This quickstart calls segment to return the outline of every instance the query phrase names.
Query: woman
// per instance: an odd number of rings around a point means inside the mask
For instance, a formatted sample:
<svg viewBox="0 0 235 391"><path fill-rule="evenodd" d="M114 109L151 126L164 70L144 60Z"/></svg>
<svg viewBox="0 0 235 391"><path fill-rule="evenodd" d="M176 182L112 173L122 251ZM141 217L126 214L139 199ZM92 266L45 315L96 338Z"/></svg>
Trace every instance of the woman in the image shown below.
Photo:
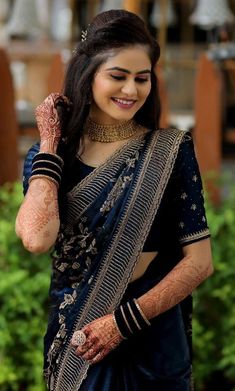
<svg viewBox="0 0 235 391"><path fill-rule="evenodd" d="M26 196L17 216L16 231L28 250L36 253L47 251L52 245L53 272L50 290L52 305L45 341L45 374L49 390L113 391L118 390L189 390L191 375L190 320L191 312L191 292L212 273L209 233L204 210L200 175L190 135L178 130L158 130L160 109L154 69L160 54L158 45L148 32L142 20L135 15L123 10L113 10L99 14L83 34L68 68L63 95L51 94L35 111L41 139L40 145L33 146L26 157L24 185Z"/></svg>

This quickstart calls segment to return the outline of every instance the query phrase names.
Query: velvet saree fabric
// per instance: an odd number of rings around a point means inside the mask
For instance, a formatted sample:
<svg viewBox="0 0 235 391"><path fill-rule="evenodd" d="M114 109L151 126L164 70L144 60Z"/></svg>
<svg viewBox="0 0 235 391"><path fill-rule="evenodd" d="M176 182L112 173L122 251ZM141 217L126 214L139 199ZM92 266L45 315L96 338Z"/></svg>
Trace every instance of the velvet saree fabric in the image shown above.
<svg viewBox="0 0 235 391"><path fill-rule="evenodd" d="M113 311L119 304L133 297L137 298L160 281L182 257L182 250L175 232L169 226L169 234L163 238L156 261L152 262L143 276L131 283L131 277L151 228L161 206L162 200L173 170L180 146L185 137L185 132L174 130L150 131L144 136L130 140L110 157L106 162L93 171L62 196L61 226L52 256L53 262L53 271L50 292L52 304L45 341L45 375L49 389L59 391L76 390L103 391L182 390L190 390L191 366L191 340L190 319L192 310L190 297L170 310L152 320L148 329L125 341L98 364L90 366L88 362L75 355L75 351L70 346L70 341L74 331L78 330L93 320ZM26 173L29 172L30 161L37 150L36 146L26 160ZM197 239L209 236L206 228L196 233Z"/></svg>

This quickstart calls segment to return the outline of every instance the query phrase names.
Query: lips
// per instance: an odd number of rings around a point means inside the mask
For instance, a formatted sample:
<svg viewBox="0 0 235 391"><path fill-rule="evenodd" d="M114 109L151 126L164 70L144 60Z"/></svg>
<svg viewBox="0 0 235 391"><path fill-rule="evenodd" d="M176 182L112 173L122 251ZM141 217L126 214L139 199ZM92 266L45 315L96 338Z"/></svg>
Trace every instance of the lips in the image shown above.
<svg viewBox="0 0 235 391"><path fill-rule="evenodd" d="M129 109L133 107L136 102L136 100L125 99L115 98L111 98L114 103L119 107L125 109Z"/></svg>

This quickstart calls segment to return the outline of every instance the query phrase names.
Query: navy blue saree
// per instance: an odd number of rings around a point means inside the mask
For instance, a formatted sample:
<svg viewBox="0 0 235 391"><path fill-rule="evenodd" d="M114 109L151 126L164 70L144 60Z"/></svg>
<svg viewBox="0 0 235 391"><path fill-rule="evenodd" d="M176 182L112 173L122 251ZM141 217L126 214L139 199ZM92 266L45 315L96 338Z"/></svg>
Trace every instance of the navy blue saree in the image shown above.
<svg viewBox="0 0 235 391"><path fill-rule="evenodd" d="M131 140L112 155L104 164L94 169L77 160L73 168L65 166L64 176L59 196L60 200L61 226L52 254L53 270L50 290L51 308L45 342L45 366L44 371L49 390L64 391L109 391L176 390L185 391L190 390L191 368L191 338L190 321L192 310L191 297L152 320L150 327L125 341L98 364L90 366L88 362L77 356L69 344L73 333L95 319L111 312L122 302L138 297L155 285L182 259L182 246L209 237L203 202L202 185L191 137L183 131L173 130L148 131L148 133ZM142 251L157 251L158 255L142 277L131 283L131 277ZM25 192L30 173L32 157L38 150L38 144L29 151L25 164Z"/></svg>

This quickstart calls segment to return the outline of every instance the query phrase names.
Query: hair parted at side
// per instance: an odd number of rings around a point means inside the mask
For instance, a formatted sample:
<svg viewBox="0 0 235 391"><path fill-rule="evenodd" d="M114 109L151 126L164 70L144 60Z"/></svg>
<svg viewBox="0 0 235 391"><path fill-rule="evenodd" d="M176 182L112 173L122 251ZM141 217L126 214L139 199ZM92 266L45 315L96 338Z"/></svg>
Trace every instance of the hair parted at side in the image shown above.
<svg viewBox="0 0 235 391"><path fill-rule="evenodd" d="M72 103L72 110L68 111L62 110L60 114L63 138L66 139L67 149L71 158L75 157L83 131L83 126L89 112L89 105L92 94L92 83L94 75L99 66L107 59L111 50L138 44L147 46L152 67L151 80L151 90L149 95L141 109L137 112L134 118L136 122L148 128L156 129L159 125L160 107L157 78L154 72L154 67L158 60L160 55L160 49L158 44L149 32L143 20L135 14L124 10L111 10L99 14L95 17L88 27L85 34L85 39L79 42L69 63L66 74L63 93L67 96Z"/></svg>

